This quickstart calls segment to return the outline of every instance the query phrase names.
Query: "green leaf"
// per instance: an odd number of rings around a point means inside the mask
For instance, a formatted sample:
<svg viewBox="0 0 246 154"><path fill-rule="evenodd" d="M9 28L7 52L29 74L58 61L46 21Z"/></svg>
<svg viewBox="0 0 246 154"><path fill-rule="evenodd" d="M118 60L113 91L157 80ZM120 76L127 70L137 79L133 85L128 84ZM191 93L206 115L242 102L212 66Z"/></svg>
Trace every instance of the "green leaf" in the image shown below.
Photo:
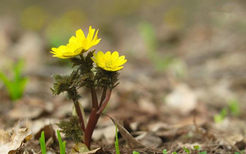
<svg viewBox="0 0 246 154"><path fill-rule="evenodd" d="M60 128L62 133L64 133L66 138L70 138L75 142L77 143L82 141L83 139L83 131L82 131L80 126L78 117L76 116L72 116L68 119L70 120L63 120L58 123L58 127Z"/></svg>
<svg viewBox="0 0 246 154"><path fill-rule="evenodd" d="M193 146L194 150L200 151L198 150L200 150L200 146L199 145L195 145Z"/></svg>
<svg viewBox="0 0 246 154"><path fill-rule="evenodd" d="M233 100L229 100L228 105L229 103L229 109L232 115L234 116L238 116L240 113L240 109L238 100L234 99Z"/></svg>
<svg viewBox="0 0 246 154"><path fill-rule="evenodd" d="M167 154L167 150L165 148L162 152L163 154Z"/></svg>
<svg viewBox="0 0 246 154"><path fill-rule="evenodd" d="M66 149L66 143L64 140L63 142L60 134L60 132L61 131L57 130L58 142L59 142L60 154L65 154L66 152L65 153Z"/></svg>
<svg viewBox="0 0 246 154"><path fill-rule="evenodd" d="M114 126L116 127L115 134L115 148L116 154L120 154L119 144L118 137L118 132L117 125Z"/></svg>
<svg viewBox="0 0 246 154"><path fill-rule="evenodd" d="M223 108L220 113L214 116L214 121L217 123L219 123L223 121L227 115L228 112L226 108Z"/></svg>
<svg viewBox="0 0 246 154"><path fill-rule="evenodd" d="M147 47L151 55L151 52L156 52L158 46L157 41L156 35L153 25L151 25L151 24L147 22L143 22L139 27L140 33L141 34L143 39L144 39L145 44L147 44Z"/></svg>
<svg viewBox="0 0 246 154"><path fill-rule="evenodd" d="M42 131L40 139L39 138L41 150L42 154L46 154L46 150L45 139L44 131Z"/></svg>
<svg viewBox="0 0 246 154"><path fill-rule="evenodd" d="M9 87L11 83L9 79L8 78L4 73L0 72L0 80L2 80L2 82L6 85L4 86Z"/></svg>
<svg viewBox="0 0 246 154"><path fill-rule="evenodd" d="M141 154L139 152L135 151L133 151L132 154Z"/></svg>
<svg viewBox="0 0 246 154"><path fill-rule="evenodd" d="M190 154L190 150L187 148L185 147L183 148L186 153L186 154Z"/></svg>
<svg viewBox="0 0 246 154"><path fill-rule="evenodd" d="M12 100L16 100L22 97L27 81L28 81L27 78L25 78L21 76L21 72L23 67L23 61L18 61L18 63L14 65L12 69L13 71L13 77L14 78L10 79L4 73L0 72L0 80L2 80L8 92L10 97Z"/></svg>
<svg viewBox="0 0 246 154"><path fill-rule="evenodd" d="M22 79L21 76L21 72L24 66L24 61L23 60L19 60L16 65L15 64L13 68L14 72L14 79L17 81Z"/></svg>

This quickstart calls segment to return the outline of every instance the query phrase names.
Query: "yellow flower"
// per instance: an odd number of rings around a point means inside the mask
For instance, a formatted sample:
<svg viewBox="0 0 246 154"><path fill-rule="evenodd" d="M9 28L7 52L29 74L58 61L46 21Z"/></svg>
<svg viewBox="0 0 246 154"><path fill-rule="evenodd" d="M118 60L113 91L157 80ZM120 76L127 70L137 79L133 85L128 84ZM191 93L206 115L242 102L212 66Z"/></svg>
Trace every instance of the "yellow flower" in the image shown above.
<svg viewBox="0 0 246 154"><path fill-rule="evenodd" d="M76 36L72 36L69 40L69 43L66 45L62 45L57 48L52 48L51 51L52 49L51 53L54 54L53 57L56 57L64 59L75 57L83 52L85 52L92 47L96 45L100 42L101 39L98 39L98 29L95 33L95 29L93 29L90 25L89 30L87 37L85 37L84 32L80 29L76 31Z"/></svg>
<svg viewBox="0 0 246 154"><path fill-rule="evenodd" d="M119 56L119 53L116 51L115 51L111 54L110 50L109 52L108 50L105 54L101 51L100 51L96 54L93 55L95 56L91 59L95 62L97 66L107 71L117 71L122 69L123 67L122 65L126 63L128 61L125 58L125 56Z"/></svg>

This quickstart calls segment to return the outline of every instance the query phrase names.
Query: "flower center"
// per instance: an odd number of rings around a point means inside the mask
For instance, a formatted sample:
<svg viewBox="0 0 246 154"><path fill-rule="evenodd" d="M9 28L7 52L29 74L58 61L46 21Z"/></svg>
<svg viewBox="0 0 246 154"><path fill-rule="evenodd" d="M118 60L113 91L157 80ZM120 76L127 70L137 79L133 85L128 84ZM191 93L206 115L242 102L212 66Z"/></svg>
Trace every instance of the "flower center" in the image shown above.
<svg viewBox="0 0 246 154"><path fill-rule="evenodd" d="M110 60L105 62L105 66L108 68L112 68L112 61Z"/></svg>

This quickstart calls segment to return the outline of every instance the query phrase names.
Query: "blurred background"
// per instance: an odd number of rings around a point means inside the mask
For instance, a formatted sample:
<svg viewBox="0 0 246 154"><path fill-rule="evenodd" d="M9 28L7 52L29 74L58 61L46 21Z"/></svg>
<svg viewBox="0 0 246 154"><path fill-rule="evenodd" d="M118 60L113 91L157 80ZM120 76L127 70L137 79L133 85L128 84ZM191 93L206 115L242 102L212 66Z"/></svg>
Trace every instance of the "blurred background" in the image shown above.
<svg viewBox="0 0 246 154"><path fill-rule="evenodd" d="M207 0L150 0L103 0L99 1L87 0L81 1L77 0L69 1L63 0L43 1L25 0L0 0L0 7L0 116L1 129L11 127L19 120L27 118L34 120L45 119L60 119L66 117L71 108L66 109L62 106L71 105L65 96L53 96L51 90L53 80L51 75L58 74L67 74L72 71L70 61L53 58L50 49L66 43L77 29L81 28L87 33L89 25L99 29L99 37L103 39L94 49L105 51L112 51L116 50L127 57L128 61L125 67L121 72L121 84L116 88L107 111L118 118L129 121L129 123L138 121L140 126L146 123L156 123L161 121L170 124L190 124L194 115L198 116L198 123L213 123L211 127L221 130L233 132L240 134L244 136L246 132L245 124L242 124L245 119L246 99L246 6L246 0L225 0L221 1ZM157 117L144 117L143 113L159 113ZM87 98L82 96L81 100L86 106ZM129 108L129 115L124 114L125 108ZM86 90L81 93L86 94ZM57 107L61 107L58 112Z"/></svg>

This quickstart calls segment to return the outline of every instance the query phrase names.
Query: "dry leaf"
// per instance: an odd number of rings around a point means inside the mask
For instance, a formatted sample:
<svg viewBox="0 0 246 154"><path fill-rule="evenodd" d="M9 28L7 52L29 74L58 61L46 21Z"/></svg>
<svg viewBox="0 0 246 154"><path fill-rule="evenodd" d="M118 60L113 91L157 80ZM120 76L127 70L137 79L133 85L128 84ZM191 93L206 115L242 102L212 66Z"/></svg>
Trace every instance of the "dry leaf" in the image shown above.
<svg viewBox="0 0 246 154"><path fill-rule="evenodd" d="M117 121L112 118L113 117L108 116L113 122L116 126L117 124L117 127L120 133L124 139L131 148L144 148L144 146L135 139L122 125Z"/></svg>
<svg viewBox="0 0 246 154"><path fill-rule="evenodd" d="M117 127L120 133L124 139L130 147L131 148L137 150L144 151L150 153L152 153L159 152L159 151L150 147L147 147L139 142L124 128L118 121L113 119L113 118L108 115L107 115L113 122Z"/></svg>
<svg viewBox="0 0 246 154"><path fill-rule="evenodd" d="M101 149L99 148L93 150L89 150L85 144L83 143L76 143L71 152L71 154L93 154L97 152L99 150Z"/></svg>
<svg viewBox="0 0 246 154"><path fill-rule="evenodd" d="M115 137L115 133L112 133L115 131L115 127L112 123L111 125L109 125L103 128L98 128L94 131L92 139L96 141L102 139L104 137L106 139L106 143L111 144L115 143L114 142Z"/></svg>
<svg viewBox="0 0 246 154"><path fill-rule="evenodd" d="M162 143L162 142L161 138L154 134L155 133L147 132L143 132L138 136L136 137L137 141L138 141L144 145L148 147L155 148L159 147Z"/></svg>
<svg viewBox="0 0 246 154"><path fill-rule="evenodd" d="M0 130L0 153L3 154L8 154L8 152L18 149L21 145L25 139L26 138L30 139L29 138L31 133L29 129L27 128L20 128L19 124L12 129L7 131L3 130Z"/></svg>
<svg viewBox="0 0 246 154"><path fill-rule="evenodd" d="M145 111L150 113L154 113L158 110L157 109L155 105L151 100L147 98L148 99L144 98L141 98L139 101L139 106L142 111Z"/></svg>
<svg viewBox="0 0 246 154"><path fill-rule="evenodd" d="M56 139L56 135L55 131L52 126L50 123L50 125L46 125L42 128L35 134L34 138L38 140L40 138L42 131L44 131L45 137L46 142L49 138L52 138L54 142Z"/></svg>
<svg viewBox="0 0 246 154"><path fill-rule="evenodd" d="M176 110L184 114L188 114L190 112L194 109L195 109L197 102L197 96L188 86L184 84L180 84L175 88L173 92L168 95L167 94L166 101L166 107Z"/></svg>
<svg viewBox="0 0 246 154"><path fill-rule="evenodd" d="M17 102L13 109L8 113L8 116L13 119L31 119L36 118L42 114L44 112L48 112L50 111L46 111L46 107L48 103L45 103L43 100L35 98L29 97L25 97ZM51 104L50 102L49 104ZM24 113L26 114L23 114Z"/></svg>

